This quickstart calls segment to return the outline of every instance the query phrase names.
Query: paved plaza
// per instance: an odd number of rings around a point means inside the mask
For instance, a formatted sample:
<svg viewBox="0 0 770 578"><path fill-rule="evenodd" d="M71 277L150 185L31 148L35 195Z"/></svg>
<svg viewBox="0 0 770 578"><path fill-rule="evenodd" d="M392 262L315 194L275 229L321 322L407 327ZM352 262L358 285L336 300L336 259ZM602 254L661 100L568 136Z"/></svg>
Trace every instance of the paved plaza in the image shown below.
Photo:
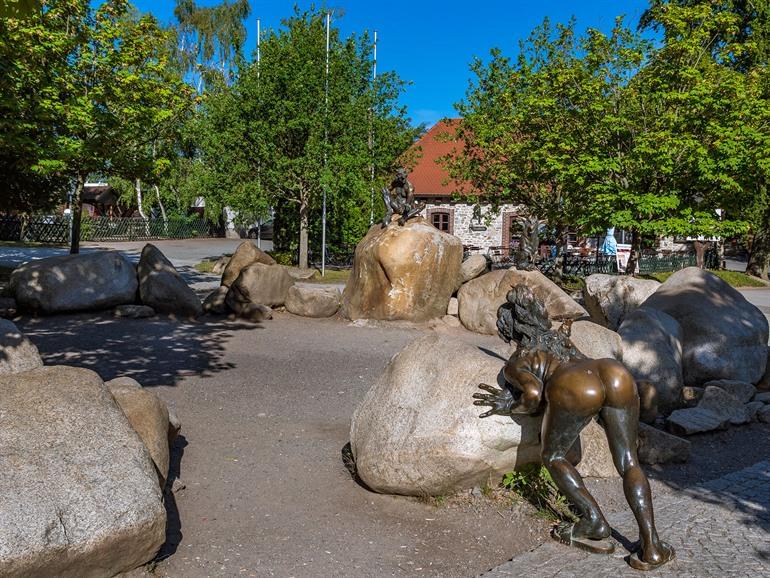
<svg viewBox="0 0 770 578"><path fill-rule="evenodd" d="M640 577L713 578L770 576L770 461L762 461L750 467L684 491L667 494L654 501L657 527L662 538L675 547L677 559L656 571L642 572L631 569L624 559L629 553L628 548L639 535L630 509L608 517L618 541L615 553L609 557L594 555L550 541L484 575L491 578L515 577L612 578L629 576Z"/></svg>

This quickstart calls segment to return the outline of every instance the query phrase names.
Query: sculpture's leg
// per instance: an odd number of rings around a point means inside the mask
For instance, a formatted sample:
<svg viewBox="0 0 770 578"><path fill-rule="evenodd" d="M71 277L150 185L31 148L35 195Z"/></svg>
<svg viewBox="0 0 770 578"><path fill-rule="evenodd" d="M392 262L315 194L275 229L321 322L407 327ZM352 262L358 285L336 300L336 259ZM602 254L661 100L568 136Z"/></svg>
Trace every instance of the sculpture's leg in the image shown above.
<svg viewBox="0 0 770 578"><path fill-rule="evenodd" d="M611 533L611 529L594 498L588 491L581 477L569 459L574 458L571 451L581 431L588 423L592 416L577 415L554 404L549 401L543 420L542 431L542 461L560 490L580 512L580 521L571 528L562 527L556 531L559 535L554 536L561 541L593 551L611 553L614 548L610 543L603 543L595 548L577 542L581 539L598 541L607 539Z"/></svg>
<svg viewBox="0 0 770 578"><path fill-rule="evenodd" d="M641 541L641 549L636 556L631 556L630 563L635 569L648 570L666 563L674 558L674 550L659 539L654 523L653 507L650 487L646 476L639 465L636 448L638 432L638 421L639 407L637 401L624 408L606 407L601 410L601 420L606 432L615 467L623 479L625 497L638 523Z"/></svg>

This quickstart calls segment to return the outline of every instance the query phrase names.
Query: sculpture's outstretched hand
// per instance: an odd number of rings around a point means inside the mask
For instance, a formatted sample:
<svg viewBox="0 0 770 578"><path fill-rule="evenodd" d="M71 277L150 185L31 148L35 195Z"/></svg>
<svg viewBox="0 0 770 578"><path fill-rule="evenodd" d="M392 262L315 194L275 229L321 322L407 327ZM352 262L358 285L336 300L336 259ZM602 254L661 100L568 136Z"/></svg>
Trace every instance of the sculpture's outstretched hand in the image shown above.
<svg viewBox="0 0 770 578"><path fill-rule="evenodd" d="M489 417L491 415L498 415L509 416L514 402L512 393L506 388L501 389L485 384L479 384L479 388L487 392L486 394L480 393L474 393L472 397L475 398L474 405L479 406L489 406L492 408L479 416L481 418Z"/></svg>

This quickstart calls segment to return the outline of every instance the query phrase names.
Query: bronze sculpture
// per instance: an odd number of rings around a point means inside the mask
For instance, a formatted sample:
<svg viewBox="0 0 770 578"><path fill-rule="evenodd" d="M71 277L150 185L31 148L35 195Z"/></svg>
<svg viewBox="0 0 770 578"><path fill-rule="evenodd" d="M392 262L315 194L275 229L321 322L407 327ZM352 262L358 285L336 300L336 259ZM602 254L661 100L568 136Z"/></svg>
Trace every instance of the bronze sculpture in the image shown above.
<svg viewBox="0 0 770 578"><path fill-rule="evenodd" d="M522 233L520 238L518 250L516 252L516 265L518 269L525 270L531 270L535 269L538 258L540 226L545 222L533 216L519 218L518 222Z"/></svg>
<svg viewBox="0 0 770 578"><path fill-rule="evenodd" d="M675 557L673 548L659 539L655 526L650 485L639 464L636 450L639 410L639 398L633 377L623 364L613 359L587 359L576 352L569 340L569 328L553 331L543 306L526 286L514 287L508 294L507 301L498 311L498 329L502 339L519 341L519 347L504 366L505 383L521 393L517 398L508 387L501 389L484 384L478 386L487 393L475 393L474 405L492 407L480 416L544 413L541 431L541 455L543 463L559 488L580 513L577 524L560 524L552 530L552 536L560 542L592 552L610 554L615 548L609 540L611 529L598 505L586 488L570 457L574 455L580 432L594 418L598 418L606 433L615 466L623 480L625 496L639 527L641 546L629 559L629 564L637 570L651 570L668 562Z"/></svg>
<svg viewBox="0 0 770 578"><path fill-rule="evenodd" d="M382 226L386 227L390 224L393 214L401 215L398 221L399 225L403 226L407 220L415 216L424 209L424 205L420 204L415 204L414 197L415 190L413 185L407 178L408 174L405 168L399 168L389 188L382 188L383 200L386 207L386 213L382 222Z"/></svg>

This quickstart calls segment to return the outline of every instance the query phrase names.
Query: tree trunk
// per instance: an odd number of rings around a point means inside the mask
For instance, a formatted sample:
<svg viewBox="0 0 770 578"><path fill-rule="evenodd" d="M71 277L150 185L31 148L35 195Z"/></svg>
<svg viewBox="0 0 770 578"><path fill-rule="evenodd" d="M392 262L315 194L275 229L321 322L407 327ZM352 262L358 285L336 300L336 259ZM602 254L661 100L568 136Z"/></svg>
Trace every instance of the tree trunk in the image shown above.
<svg viewBox="0 0 770 578"><path fill-rule="evenodd" d="M135 188L137 200L138 207L138 211L142 219L146 221L147 218L143 210L142 203L143 201L142 196L141 183L139 178L135 178Z"/></svg>
<svg viewBox="0 0 770 578"><path fill-rule="evenodd" d="M705 269L705 253L708 247L709 243L703 241L695 240L693 244L696 257L696 265L698 268Z"/></svg>
<svg viewBox="0 0 770 578"><path fill-rule="evenodd" d="M754 233L747 265L746 270L747 275L748 274L768 281L768 270L770 263L770 207L767 208L761 227Z"/></svg>
<svg viewBox="0 0 770 578"><path fill-rule="evenodd" d="M299 214L300 218L299 251L299 267L302 269L308 269L308 223L309 219L307 202L303 199L300 202Z"/></svg>
<svg viewBox="0 0 770 578"><path fill-rule="evenodd" d="M628 275L634 275L641 256L641 243L642 239L640 234L636 229L632 233L632 244L631 253L627 264L625 273Z"/></svg>
<svg viewBox="0 0 770 578"><path fill-rule="evenodd" d="M82 194L85 182L85 176L78 173L76 188L71 205L71 232L70 253L75 254L79 253L80 236L81 226L82 202Z"/></svg>

